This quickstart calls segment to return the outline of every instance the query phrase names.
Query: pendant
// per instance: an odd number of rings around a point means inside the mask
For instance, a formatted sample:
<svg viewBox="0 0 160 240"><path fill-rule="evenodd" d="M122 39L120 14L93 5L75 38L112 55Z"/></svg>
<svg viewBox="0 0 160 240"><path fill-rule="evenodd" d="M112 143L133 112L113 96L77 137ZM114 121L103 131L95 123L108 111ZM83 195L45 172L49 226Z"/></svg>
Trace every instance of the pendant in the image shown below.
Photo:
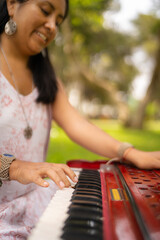
<svg viewBox="0 0 160 240"><path fill-rule="evenodd" d="M33 132L32 128L28 125L24 130L24 136L26 139L30 139L32 137L33 133Z"/></svg>

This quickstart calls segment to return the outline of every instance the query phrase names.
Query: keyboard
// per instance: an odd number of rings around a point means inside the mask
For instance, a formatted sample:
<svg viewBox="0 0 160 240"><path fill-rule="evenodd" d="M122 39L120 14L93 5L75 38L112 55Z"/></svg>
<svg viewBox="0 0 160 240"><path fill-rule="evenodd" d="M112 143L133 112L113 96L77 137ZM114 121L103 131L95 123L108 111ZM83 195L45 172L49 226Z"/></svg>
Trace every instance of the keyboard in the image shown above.
<svg viewBox="0 0 160 240"><path fill-rule="evenodd" d="M62 190L58 190L49 204L46 210L40 219L37 225L33 230L29 240L114 240L160 240L160 170L155 170L151 171L142 170L123 164L116 164L106 165L104 162L100 165L84 162L74 161L70 164L71 168L73 166L79 177L78 183L70 188L66 188ZM77 166L81 168L76 168Z"/></svg>

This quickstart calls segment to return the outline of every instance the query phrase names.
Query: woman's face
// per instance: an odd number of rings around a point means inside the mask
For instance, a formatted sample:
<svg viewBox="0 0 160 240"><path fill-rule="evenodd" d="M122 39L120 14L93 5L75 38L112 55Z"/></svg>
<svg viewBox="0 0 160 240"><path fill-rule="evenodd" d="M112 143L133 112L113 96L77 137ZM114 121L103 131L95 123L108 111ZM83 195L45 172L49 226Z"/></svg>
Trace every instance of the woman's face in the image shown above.
<svg viewBox="0 0 160 240"><path fill-rule="evenodd" d="M65 0L29 0L23 3L15 2L13 7L11 11L13 20L17 23L17 32L12 36L12 40L15 42L17 47L26 54L30 55L39 53L43 48L47 47L50 42L55 38L59 25L62 23L64 16L66 8L66 4Z"/></svg>

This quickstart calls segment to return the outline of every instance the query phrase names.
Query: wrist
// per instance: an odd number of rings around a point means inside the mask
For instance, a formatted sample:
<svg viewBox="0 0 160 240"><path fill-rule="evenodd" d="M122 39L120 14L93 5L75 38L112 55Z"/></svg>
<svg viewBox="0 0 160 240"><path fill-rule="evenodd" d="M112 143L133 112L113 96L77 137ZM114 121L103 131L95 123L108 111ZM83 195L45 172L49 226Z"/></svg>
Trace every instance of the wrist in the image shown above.
<svg viewBox="0 0 160 240"><path fill-rule="evenodd" d="M1 183L3 182L1 181L10 180L9 177L9 170L10 166L15 159L16 159L14 155L8 154L5 153L5 154L0 155L1 166L0 169L0 175Z"/></svg>
<svg viewBox="0 0 160 240"><path fill-rule="evenodd" d="M9 179L12 180L16 180L17 178L16 177L19 164L19 161L21 161L17 159L11 163L9 170Z"/></svg>
<svg viewBox="0 0 160 240"><path fill-rule="evenodd" d="M130 148L128 148L125 152L123 158L124 162L131 164L136 165L136 159L135 157L138 153L140 151L132 147Z"/></svg>
<svg viewBox="0 0 160 240"><path fill-rule="evenodd" d="M133 149L135 147L131 144L126 142L124 142L120 144L118 151L118 156L121 163L123 162L124 158L124 157L130 149Z"/></svg>

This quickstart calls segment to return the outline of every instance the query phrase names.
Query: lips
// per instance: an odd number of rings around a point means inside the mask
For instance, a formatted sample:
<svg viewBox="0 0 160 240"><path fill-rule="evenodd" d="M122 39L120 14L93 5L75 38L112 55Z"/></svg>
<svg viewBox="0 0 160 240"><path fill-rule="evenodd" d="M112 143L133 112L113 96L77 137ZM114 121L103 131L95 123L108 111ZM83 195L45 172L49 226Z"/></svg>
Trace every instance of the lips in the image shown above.
<svg viewBox="0 0 160 240"><path fill-rule="evenodd" d="M44 41L45 44L47 41L47 37L42 33L38 31L36 31L37 35Z"/></svg>

